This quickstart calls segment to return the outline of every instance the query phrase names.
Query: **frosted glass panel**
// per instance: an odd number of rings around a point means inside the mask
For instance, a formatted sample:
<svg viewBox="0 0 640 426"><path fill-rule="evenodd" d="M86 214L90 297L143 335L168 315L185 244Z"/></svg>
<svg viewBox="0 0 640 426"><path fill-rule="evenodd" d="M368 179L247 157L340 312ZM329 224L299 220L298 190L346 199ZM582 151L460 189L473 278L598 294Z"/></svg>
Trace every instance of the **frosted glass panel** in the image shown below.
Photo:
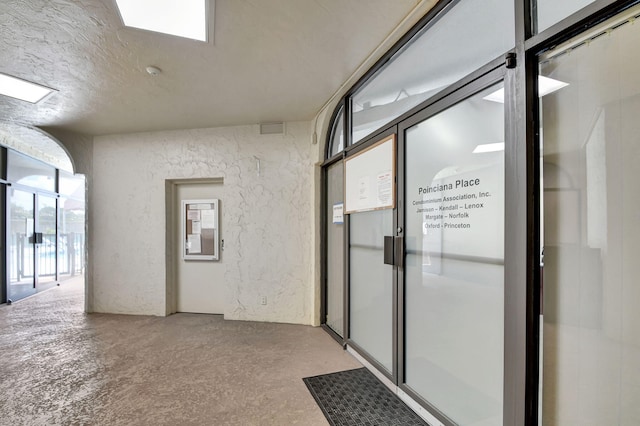
<svg viewBox="0 0 640 426"><path fill-rule="evenodd" d="M541 98L543 124L544 254L543 391L542 395L543 421L544 426L583 425L640 425L640 292L640 192L638 188L640 149L640 58L637 47L640 43L640 26L628 23L619 26L613 21L609 26L617 26L612 32L566 54L542 59L540 74L569 83L565 88Z"/></svg>
<svg viewBox="0 0 640 426"><path fill-rule="evenodd" d="M357 91L353 98L353 143L361 140L372 132L466 75L515 47L514 0L466 0L459 2L433 25L415 36L413 40L387 63L367 84Z"/></svg>
<svg viewBox="0 0 640 426"><path fill-rule="evenodd" d="M350 335L352 340L386 368L390 373L392 369L392 308L393 266L384 264L384 255L383 251L385 235L393 235L393 210L388 209L352 214L350 216Z"/></svg>
<svg viewBox="0 0 640 426"><path fill-rule="evenodd" d="M343 163L339 162L331 166L327 170L327 290L327 311L326 324L338 334L343 337L344 277L344 224L334 218L334 206L338 206L343 203L344 184L343 171Z"/></svg>
<svg viewBox="0 0 640 426"><path fill-rule="evenodd" d="M406 251L405 268L405 360L407 385L459 425L502 425L504 296L504 107L502 103L485 100L485 96L498 90L502 86L495 86L407 130L406 135L406 184L405 201L407 205L405 220Z"/></svg>

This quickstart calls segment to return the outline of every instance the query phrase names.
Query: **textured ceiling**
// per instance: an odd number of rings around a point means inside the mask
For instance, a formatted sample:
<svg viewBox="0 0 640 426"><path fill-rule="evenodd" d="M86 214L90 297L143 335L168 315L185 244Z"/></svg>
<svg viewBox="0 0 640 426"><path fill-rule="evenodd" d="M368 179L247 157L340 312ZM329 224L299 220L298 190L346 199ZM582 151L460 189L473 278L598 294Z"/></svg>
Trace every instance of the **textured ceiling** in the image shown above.
<svg viewBox="0 0 640 426"><path fill-rule="evenodd" d="M274 121L310 120L344 82L419 2L415 0L218 0L213 8L215 24L208 43L200 42L123 27L114 0L1 0L0 9L0 71L54 88L58 92L38 106L0 96L0 120L14 125L52 127L92 135L175 129L212 127ZM144 70L150 64L162 69L160 76L152 77Z"/></svg>

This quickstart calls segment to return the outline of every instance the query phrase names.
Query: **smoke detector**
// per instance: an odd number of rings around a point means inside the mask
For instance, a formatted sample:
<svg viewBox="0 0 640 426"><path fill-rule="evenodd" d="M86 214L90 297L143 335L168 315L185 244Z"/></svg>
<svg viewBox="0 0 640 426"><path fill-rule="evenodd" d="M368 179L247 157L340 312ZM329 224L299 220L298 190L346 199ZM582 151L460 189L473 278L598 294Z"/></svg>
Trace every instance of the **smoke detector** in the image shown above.
<svg viewBox="0 0 640 426"><path fill-rule="evenodd" d="M162 73L161 69L155 66L147 66L146 68L146 72L150 75L153 76L157 76Z"/></svg>

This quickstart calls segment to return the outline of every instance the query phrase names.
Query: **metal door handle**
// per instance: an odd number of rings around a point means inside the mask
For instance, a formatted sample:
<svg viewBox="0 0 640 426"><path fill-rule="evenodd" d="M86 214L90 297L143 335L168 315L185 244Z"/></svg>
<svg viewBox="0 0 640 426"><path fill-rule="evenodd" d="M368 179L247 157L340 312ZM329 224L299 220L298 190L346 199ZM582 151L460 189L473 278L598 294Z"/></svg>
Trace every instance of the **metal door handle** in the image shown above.
<svg viewBox="0 0 640 426"><path fill-rule="evenodd" d="M404 249L404 237L388 236L384 236L384 263L390 265L398 266L399 267L403 267Z"/></svg>
<svg viewBox="0 0 640 426"><path fill-rule="evenodd" d="M394 265L394 237L392 236L384 236L384 263L390 265Z"/></svg>

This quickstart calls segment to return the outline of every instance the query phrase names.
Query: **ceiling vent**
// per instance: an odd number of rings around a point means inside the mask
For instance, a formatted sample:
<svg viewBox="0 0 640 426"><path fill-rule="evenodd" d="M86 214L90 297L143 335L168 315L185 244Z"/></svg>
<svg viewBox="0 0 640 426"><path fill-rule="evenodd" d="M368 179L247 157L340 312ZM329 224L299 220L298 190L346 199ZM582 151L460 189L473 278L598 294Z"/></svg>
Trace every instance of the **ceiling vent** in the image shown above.
<svg viewBox="0 0 640 426"><path fill-rule="evenodd" d="M285 126L284 122L272 122L270 123L260 123L260 134L266 135L269 134L285 134Z"/></svg>

